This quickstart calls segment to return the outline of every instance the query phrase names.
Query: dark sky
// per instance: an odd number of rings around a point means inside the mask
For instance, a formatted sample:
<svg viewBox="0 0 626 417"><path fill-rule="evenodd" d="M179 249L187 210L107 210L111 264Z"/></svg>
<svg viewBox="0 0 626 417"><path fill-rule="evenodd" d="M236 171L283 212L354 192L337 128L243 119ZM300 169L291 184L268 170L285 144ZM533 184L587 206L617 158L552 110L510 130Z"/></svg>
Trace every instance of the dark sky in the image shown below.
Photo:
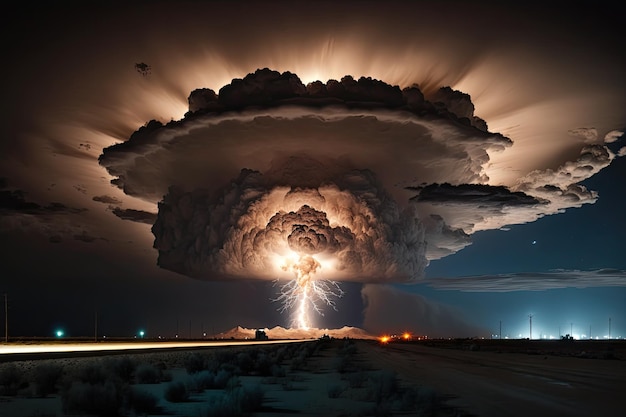
<svg viewBox="0 0 626 417"><path fill-rule="evenodd" d="M290 313L279 313L278 288L290 275L268 267L272 245L239 254L254 224L258 239L270 237L249 208L265 213L297 211L304 203L319 209L311 215L327 217L332 225L317 231L340 241L345 234L333 224L349 228L355 238L334 252L326 248L317 278L339 279L345 295L321 316L313 315L316 327L359 326L373 332L409 330L434 336L487 336L501 332L511 337L529 337L528 315L533 315L533 337L572 333L605 337L610 317L612 337L626 334L626 225L625 150L626 66L623 25L616 6L608 2L578 3L567 8L462 2L161 2L75 6L62 2L52 6L16 8L2 38L3 61L0 151L0 293L9 294L9 333L13 336L47 336L60 326L70 335L92 335L96 312L101 334L132 336L142 327L152 336L212 334L239 325L246 327L290 325ZM239 97L200 116L186 116L190 92L201 87L215 91L262 68L295 74L304 86L319 79L330 90L330 79L370 77L385 84L361 84L355 96L324 96L324 103L299 100L254 102L250 91L269 91L269 85L252 76ZM205 188L209 216L216 243L196 228L181 229L182 197L168 190L173 184L189 194ZM397 92L417 84L432 107L378 101L374 88ZM150 232L156 218L166 225L157 205L167 193L174 220L166 227L177 239ZM168 125L113 149L152 119ZM263 180L251 176L235 181L243 167L261 172ZM174 241L190 245L183 256L167 248ZM356 232L371 210L371 234ZM136 71L137 62L151 66L147 75ZM284 186L306 190L286 194ZM338 221L344 209L352 215Z"/></svg>

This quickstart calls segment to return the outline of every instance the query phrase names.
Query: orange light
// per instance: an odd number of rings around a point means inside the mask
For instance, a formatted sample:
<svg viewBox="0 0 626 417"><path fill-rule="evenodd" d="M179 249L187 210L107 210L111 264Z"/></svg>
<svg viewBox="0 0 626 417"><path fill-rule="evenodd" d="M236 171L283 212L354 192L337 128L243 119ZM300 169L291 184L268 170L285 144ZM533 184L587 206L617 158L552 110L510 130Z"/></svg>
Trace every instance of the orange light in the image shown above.
<svg viewBox="0 0 626 417"><path fill-rule="evenodd" d="M403 335L403 339L405 340L409 340L411 336L410 333L406 332Z"/></svg>
<svg viewBox="0 0 626 417"><path fill-rule="evenodd" d="M386 343L384 344L388 343L388 342L390 338L389 336L384 336L380 337L381 344L382 343Z"/></svg>

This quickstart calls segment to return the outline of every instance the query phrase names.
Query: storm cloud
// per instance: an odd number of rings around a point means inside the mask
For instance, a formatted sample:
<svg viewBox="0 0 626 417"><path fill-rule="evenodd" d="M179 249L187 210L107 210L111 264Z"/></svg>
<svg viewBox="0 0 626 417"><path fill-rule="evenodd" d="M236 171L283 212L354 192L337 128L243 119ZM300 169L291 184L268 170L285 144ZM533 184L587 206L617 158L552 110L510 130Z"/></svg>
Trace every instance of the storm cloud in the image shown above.
<svg viewBox="0 0 626 417"><path fill-rule="evenodd" d="M452 254L471 243L471 233L527 222L596 200L597 194L578 184L610 164L615 155L603 144L589 144L598 132L583 128L570 133L585 138L578 158L555 169L535 170L520 177L514 185L492 185L485 169L492 154L502 152L513 144L509 138L489 131L486 122L475 115L469 95L444 86L427 99L417 85L402 89L371 78L344 76L340 81L312 82L305 86L295 74L262 69L222 87L218 93L205 88L191 92L188 112L184 119L164 124L151 120L124 142L105 148L98 161L115 177L111 182L131 196L158 203L159 214L152 229L161 267L201 279L255 278L274 279L281 276L281 260L293 253L316 255L322 263L316 272L318 278L364 282L406 282L422 278L429 261Z"/></svg>
<svg viewBox="0 0 626 417"><path fill-rule="evenodd" d="M208 192L199 190L187 192L172 188L159 205L159 216L153 228L155 246L159 251L159 264L171 270L201 278L224 276L273 279L280 275L280 259L295 253L314 255L325 262L318 274L320 278L361 281L408 280L421 275L426 265L424 234L423 228L409 207L403 210L383 191L370 172L350 171L336 177L333 183L321 183L315 188L302 188L279 185L273 180L267 181L259 172L244 170L239 178L220 196L212 199Z"/></svg>
<svg viewBox="0 0 626 417"><path fill-rule="evenodd" d="M453 306L435 302L417 294L411 294L388 285L366 284L361 291L364 307L364 315L363 324L364 328L373 333L392 333L401 334L408 330L420 335L431 337L473 337L477 335L488 333L482 329L465 321L460 310Z"/></svg>

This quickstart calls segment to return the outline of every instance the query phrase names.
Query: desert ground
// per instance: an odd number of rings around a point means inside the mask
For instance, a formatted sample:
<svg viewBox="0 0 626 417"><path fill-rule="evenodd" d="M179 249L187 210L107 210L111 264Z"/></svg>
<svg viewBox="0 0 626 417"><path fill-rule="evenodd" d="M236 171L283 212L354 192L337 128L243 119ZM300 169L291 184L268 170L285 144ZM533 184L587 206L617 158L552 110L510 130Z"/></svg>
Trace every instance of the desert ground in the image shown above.
<svg viewBox="0 0 626 417"><path fill-rule="evenodd" d="M394 343L381 347L363 343L362 348L371 362L382 368L394 370L404 384L425 385L447 398L446 404L464 410L470 414L483 417L498 416L563 416L624 415L625 407L619 398L626 390L626 342L566 341L467 341L436 341L429 343Z"/></svg>
<svg viewBox="0 0 626 417"><path fill-rule="evenodd" d="M423 416L546 416L623 415L619 395L626 391L626 344L618 342L583 343L579 342L503 341L464 340L416 342L395 341L384 344L371 340L324 339L288 344L205 348L201 349L132 353L127 352L85 357L69 354L53 358L0 357L0 417L87 415L157 416L161 415L198 417L240 415L274 417L290 415L309 416L386 416L390 415Z"/></svg>

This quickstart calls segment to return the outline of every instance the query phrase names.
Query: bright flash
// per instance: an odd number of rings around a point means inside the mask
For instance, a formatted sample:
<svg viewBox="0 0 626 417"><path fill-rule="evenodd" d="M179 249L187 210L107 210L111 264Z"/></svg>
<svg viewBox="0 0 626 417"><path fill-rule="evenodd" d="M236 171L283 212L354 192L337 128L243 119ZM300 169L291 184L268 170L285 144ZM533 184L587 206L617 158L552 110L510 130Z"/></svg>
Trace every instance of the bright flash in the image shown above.
<svg viewBox="0 0 626 417"><path fill-rule="evenodd" d="M312 276L322 265L311 255L302 254L294 257L284 259L280 267L284 272L292 271L296 277L280 287L279 296L272 301L281 301L282 307L278 310L282 313L287 310L293 310L292 326L306 330L311 327L308 313L311 308L323 317L322 305L327 305L336 310L334 298L341 298L344 293L337 281L325 280L315 280Z"/></svg>

